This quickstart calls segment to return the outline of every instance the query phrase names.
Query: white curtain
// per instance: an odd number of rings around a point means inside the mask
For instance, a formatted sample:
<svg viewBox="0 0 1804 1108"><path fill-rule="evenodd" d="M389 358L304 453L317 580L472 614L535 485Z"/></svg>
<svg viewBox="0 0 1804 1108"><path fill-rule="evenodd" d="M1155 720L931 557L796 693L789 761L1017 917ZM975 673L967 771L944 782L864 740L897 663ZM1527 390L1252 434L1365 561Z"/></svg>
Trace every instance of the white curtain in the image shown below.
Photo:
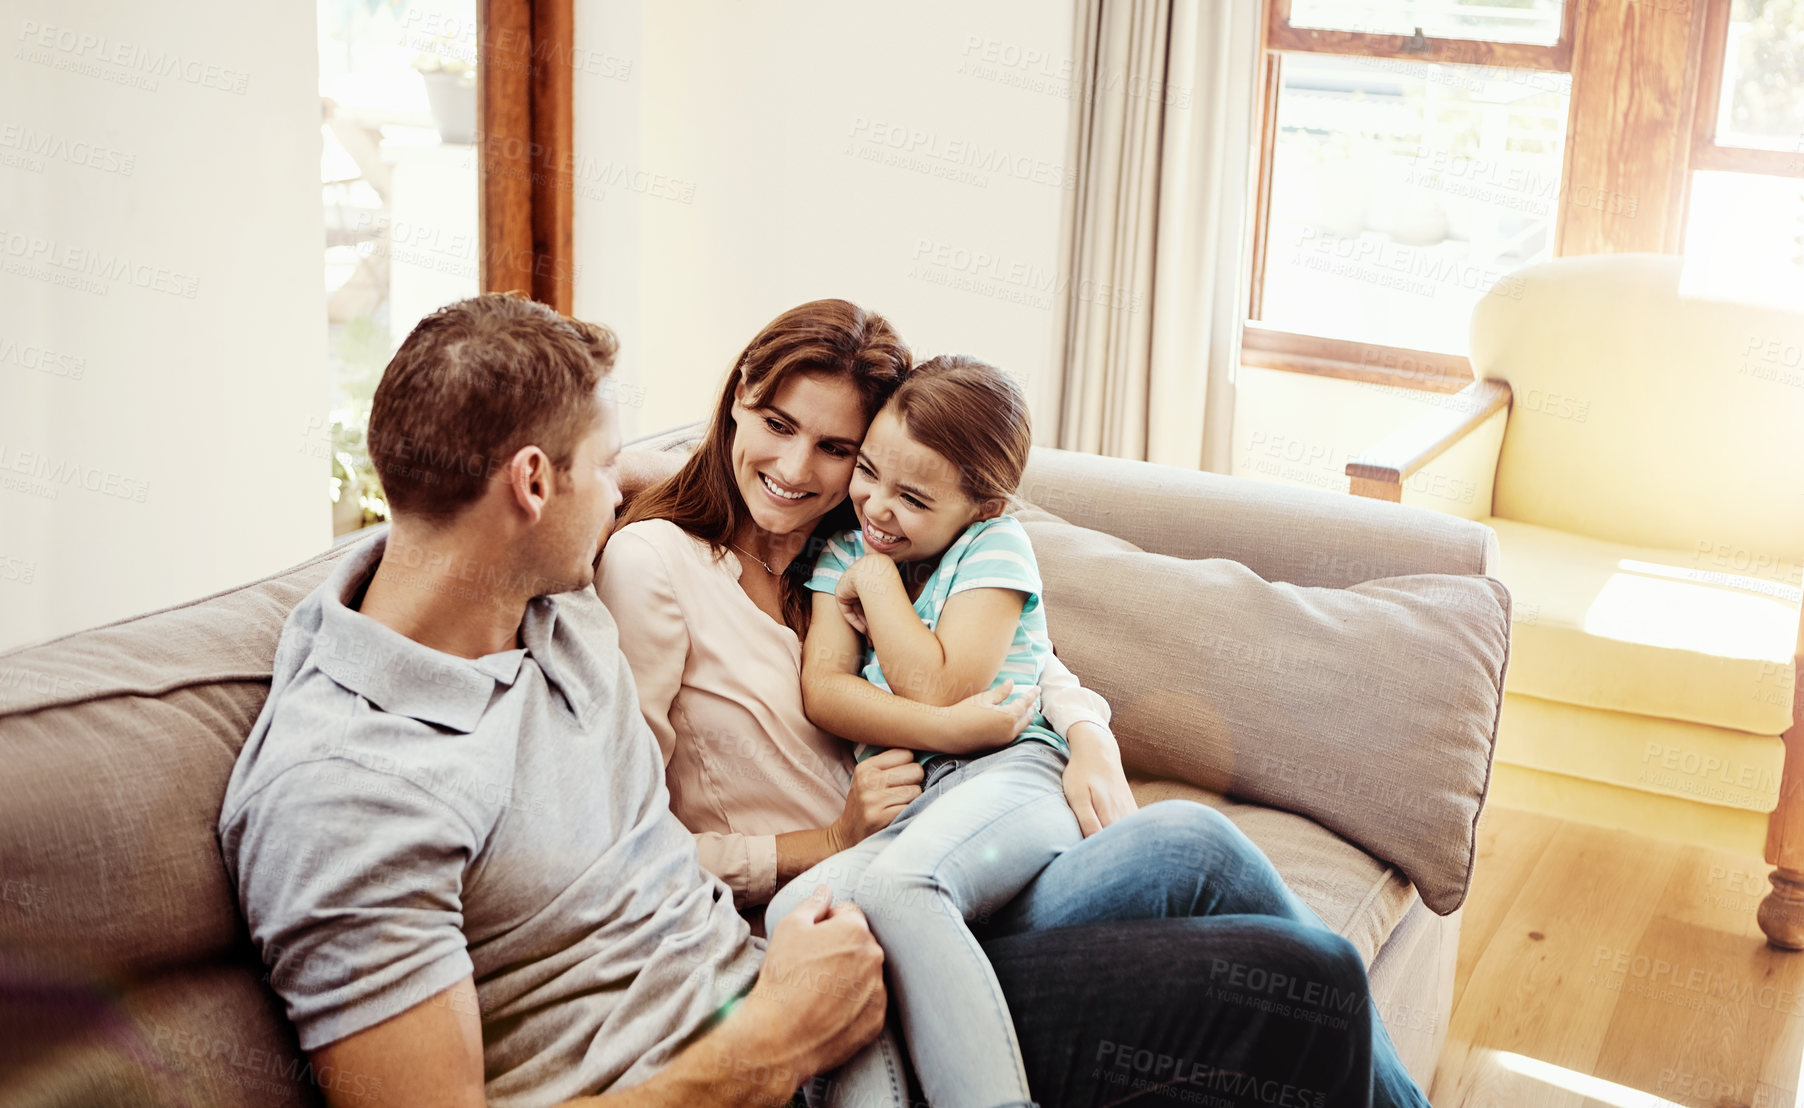
<svg viewBox="0 0 1804 1108"><path fill-rule="evenodd" d="M1073 96L1076 184L1066 212L1063 263L1070 280L1056 320L1055 345L1062 382L1058 444L1063 448L1223 472L1229 471L1234 372L1244 312L1255 151L1253 125L1258 67L1258 0L1078 0Z"/></svg>

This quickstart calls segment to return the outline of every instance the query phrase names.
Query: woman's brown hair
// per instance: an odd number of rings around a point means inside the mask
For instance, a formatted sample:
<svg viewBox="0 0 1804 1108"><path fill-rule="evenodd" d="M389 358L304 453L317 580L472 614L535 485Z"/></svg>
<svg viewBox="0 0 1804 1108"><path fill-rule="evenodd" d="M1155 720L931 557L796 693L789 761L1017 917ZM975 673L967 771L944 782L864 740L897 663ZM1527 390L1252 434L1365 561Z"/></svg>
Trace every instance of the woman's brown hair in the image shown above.
<svg viewBox="0 0 1804 1108"><path fill-rule="evenodd" d="M1004 371L968 355L943 355L916 366L889 401L911 438L941 455L958 469L962 492L973 501L1008 500L1018 488L1032 445L1031 415L1022 391Z"/></svg>
<svg viewBox="0 0 1804 1108"><path fill-rule="evenodd" d="M802 304L772 319L746 346L727 375L715 411L700 443L677 474L635 497L621 514L620 527L643 519L667 519L722 553L750 512L740 496L730 458L736 426L731 414L737 388L743 382L747 408L767 403L794 373L848 379L861 398L867 423L907 374L912 354L885 318L842 299L824 299ZM858 526L849 501L843 501L817 522L809 542L782 575L784 621L799 634L805 634L811 609L806 586L819 552L832 535Z"/></svg>

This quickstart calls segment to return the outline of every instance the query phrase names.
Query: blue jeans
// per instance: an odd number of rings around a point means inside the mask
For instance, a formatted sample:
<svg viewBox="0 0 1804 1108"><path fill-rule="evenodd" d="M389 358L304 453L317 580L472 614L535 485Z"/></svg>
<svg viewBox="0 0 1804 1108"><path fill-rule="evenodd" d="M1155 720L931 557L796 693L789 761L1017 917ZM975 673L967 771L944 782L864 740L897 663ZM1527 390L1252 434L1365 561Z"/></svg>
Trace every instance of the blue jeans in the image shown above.
<svg viewBox="0 0 1804 1108"><path fill-rule="evenodd" d="M1369 1020L1370 1105L1427 1108L1427 1099L1408 1074L1370 1001L1363 966L1350 944L1335 934L1288 888L1264 854L1224 815L1204 805L1173 799L1143 808L1060 854L1027 889L978 932L993 960L1022 942L1041 942L1063 929L1097 929L1118 939L1133 932L1129 922L1159 920L1190 926L1148 930L1142 965L1161 966L1161 973L1146 974L1147 987L1165 971L1207 982L1206 998L1220 1002L1241 1021L1271 1026L1257 989L1249 986L1257 959L1234 951L1248 942L1259 949L1288 944L1303 961L1322 966L1353 964L1364 1011L1351 1013L1345 985L1332 983L1330 969L1316 969L1313 980L1323 988L1303 992L1331 998L1322 1017L1350 1020L1343 1029L1355 1031ZM1062 1054L1056 1027L1024 1028L1023 1020L1046 1018L1046 1004L1024 1004L1010 987L1010 974L1001 974L1031 1075L1038 1065L1044 1075L1032 1085L1042 1103L1049 1105L1092 1103L1067 1083L1076 1069ZM1184 1023L1222 1018L1221 1013L1160 1010L1149 997L1116 1018L1141 1038L1184 1037ZM1217 1039L1215 1064L1228 1067L1256 1042L1225 1046ZM1105 1086L1095 1104L1126 1096ZM1263 976L1267 989L1282 970L1267 969ZM1199 1103L1195 1096L1183 1097L1174 1092L1172 1103ZM1117 1063L1111 1076L1120 1077L1119 1049L1107 1059ZM1157 1028L1172 1020L1181 1026L1162 1034ZM1346 1096L1326 1103L1366 1103ZM1146 1050L1132 1037L1116 1041Z"/></svg>
<svg viewBox="0 0 1804 1108"><path fill-rule="evenodd" d="M975 758L942 758L930 764L923 793L886 828L802 874L775 894L766 917L778 921L823 882L833 889L836 901L851 899L862 909L883 952L899 1021L926 1096L936 1108L991 1108L1032 1103L1029 1083L1006 998L987 957L967 925L1005 906L1062 852L1083 838L1062 791L1066 755L1041 742L1027 740ZM906 1104L907 1080L892 1028L837 1071L825 1093L827 1108Z"/></svg>

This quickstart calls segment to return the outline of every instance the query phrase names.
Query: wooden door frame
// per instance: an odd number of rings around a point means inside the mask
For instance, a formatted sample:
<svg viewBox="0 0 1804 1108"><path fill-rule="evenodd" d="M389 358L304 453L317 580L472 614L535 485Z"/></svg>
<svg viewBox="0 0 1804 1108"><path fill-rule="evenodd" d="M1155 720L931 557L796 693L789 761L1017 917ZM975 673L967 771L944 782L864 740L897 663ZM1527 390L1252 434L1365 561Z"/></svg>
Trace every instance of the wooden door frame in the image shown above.
<svg viewBox="0 0 1804 1108"><path fill-rule="evenodd" d="M479 233L481 244L481 291L521 291L567 315L572 308L575 265L573 257L573 146L574 0L479 0L478 129Z"/></svg>

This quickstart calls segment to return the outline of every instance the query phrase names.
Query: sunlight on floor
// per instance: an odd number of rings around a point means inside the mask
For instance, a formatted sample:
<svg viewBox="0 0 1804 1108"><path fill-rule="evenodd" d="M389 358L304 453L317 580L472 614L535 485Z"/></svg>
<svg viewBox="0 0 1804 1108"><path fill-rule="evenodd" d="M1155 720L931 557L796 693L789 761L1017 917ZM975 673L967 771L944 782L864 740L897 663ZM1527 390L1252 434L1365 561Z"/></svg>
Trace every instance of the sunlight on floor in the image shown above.
<svg viewBox="0 0 1804 1108"><path fill-rule="evenodd" d="M1523 1055L1500 1051L1493 1054L1493 1059L1505 1069L1551 1086L1620 1108L1683 1108L1683 1106L1646 1092L1580 1073Z"/></svg>

